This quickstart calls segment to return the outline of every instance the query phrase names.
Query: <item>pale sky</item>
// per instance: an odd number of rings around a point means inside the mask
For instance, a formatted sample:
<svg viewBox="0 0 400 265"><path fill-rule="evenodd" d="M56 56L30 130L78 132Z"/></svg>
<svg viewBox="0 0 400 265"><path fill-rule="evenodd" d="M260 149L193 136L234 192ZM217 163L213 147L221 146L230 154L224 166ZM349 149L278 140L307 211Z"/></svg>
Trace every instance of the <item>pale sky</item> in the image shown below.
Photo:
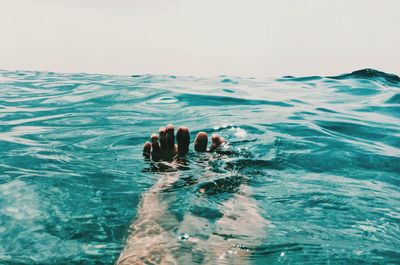
<svg viewBox="0 0 400 265"><path fill-rule="evenodd" d="M77 72L119 74L164 74L206 76L229 75L248 77L267 77L287 75L330 75L343 73L364 68L374 68L391 73L400 74L400 0L199 0L5 0L0 0L0 70L40 70L62 72Z"/></svg>

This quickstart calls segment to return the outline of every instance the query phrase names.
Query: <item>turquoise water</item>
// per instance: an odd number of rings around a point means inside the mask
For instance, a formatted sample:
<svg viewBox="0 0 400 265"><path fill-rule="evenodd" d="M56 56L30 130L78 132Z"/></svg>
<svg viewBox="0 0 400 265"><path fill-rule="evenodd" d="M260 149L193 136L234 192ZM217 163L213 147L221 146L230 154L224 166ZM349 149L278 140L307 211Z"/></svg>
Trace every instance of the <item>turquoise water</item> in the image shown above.
<svg viewBox="0 0 400 265"><path fill-rule="evenodd" d="M0 264L113 264L118 258L132 232L129 226L139 219L138 209L160 214L159 222L169 239L163 246L166 253L182 264L220 263L281 264L400 264L400 77L372 70L362 70L335 77L285 77L274 79L258 79L221 76L213 78L162 76L123 76L0 71ZM219 133L229 141L231 152L215 154L198 154L192 151L183 165L156 163L144 160L141 153L143 144L151 134L167 123L189 126L192 140L197 132ZM152 194L162 206L148 207L142 202Z"/></svg>

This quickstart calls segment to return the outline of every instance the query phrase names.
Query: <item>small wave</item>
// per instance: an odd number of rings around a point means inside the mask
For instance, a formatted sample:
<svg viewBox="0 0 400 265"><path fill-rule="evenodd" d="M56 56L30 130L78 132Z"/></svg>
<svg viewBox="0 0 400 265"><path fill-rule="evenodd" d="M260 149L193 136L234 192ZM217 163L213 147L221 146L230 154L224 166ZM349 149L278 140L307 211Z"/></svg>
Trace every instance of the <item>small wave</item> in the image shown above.
<svg viewBox="0 0 400 265"><path fill-rule="evenodd" d="M367 68L367 69L358 70L347 74L344 74L336 76L329 76L328 78L341 80L344 79L366 79L379 80L383 80L392 84L393 85L400 85L400 77L394 74L390 74L373 69L371 69Z"/></svg>
<svg viewBox="0 0 400 265"><path fill-rule="evenodd" d="M237 97L218 96L212 95L190 94L181 94L176 97L181 101L186 102L190 106L206 106L239 105L271 105L283 107L290 107L294 105L284 102L264 100L236 98Z"/></svg>
<svg viewBox="0 0 400 265"><path fill-rule="evenodd" d="M400 104L400 93L397 93L391 97L387 100L386 101L385 103L392 104Z"/></svg>
<svg viewBox="0 0 400 265"><path fill-rule="evenodd" d="M225 78L220 81L222 83L226 83L239 84L239 82L229 78Z"/></svg>
<svg viewBox="0 0 400 265"><path fill-rule="evenodd" d="M318 76L310 76L300 77L288 76L284 76L276 81L289 81L298 82L315 81L320 80L324 77Z"/></svg>

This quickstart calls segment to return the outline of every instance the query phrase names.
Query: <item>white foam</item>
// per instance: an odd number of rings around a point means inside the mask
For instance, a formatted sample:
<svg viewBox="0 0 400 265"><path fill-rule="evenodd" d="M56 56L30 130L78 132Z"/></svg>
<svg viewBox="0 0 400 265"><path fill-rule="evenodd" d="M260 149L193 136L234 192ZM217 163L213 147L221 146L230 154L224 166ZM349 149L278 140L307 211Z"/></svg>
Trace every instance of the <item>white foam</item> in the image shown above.
<svg viewBox="0 0 400 265"><path fill-rule="evenodd" d="M237 127L236 128L234 127L230 130L233 130L234 134L233 132L234 136L236 136L238 138L246 138L248 134L247 135L247 131L241 128Z"/></svg>

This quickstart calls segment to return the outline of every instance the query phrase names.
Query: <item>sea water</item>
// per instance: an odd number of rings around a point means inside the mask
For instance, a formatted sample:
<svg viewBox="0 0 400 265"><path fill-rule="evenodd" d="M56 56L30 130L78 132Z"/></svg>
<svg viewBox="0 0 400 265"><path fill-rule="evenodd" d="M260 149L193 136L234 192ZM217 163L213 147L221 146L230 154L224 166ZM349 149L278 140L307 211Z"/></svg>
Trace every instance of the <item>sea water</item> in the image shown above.
<svg viewBox="0 0 400 265"><path fill-rule="evenodd" d="M47 72L0 71L0 264L114 264L129 240L133 224L140 218L138 211L160 213L159 224L170 239L155 256L169 255L184 264L220 263L279 264L400 264L400 80L398 76L367 69L337 76L284 77L259 79L224 76L208 78L150 75L119 76L86 74L63 74ZM198 154L191 149L183 164L154 163L142 157L142 147L151 134L168 123L189 126L192 140L199 131L221 134L229 143L229 153ZM150 196L161 204L147 205L144 201ZM153 236L144 234L142 240Z"/></svg>

